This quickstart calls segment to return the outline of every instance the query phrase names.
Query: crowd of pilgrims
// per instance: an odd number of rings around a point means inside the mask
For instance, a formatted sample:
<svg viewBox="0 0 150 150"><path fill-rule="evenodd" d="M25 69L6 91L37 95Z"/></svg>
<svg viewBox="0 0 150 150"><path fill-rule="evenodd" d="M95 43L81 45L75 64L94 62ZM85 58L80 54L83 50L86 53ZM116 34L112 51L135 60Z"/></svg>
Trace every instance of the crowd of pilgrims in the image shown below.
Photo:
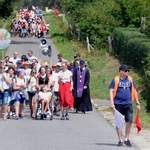
<svg viewBox="0 0 150 150"><path fill-rule="evenodd" d="M39 38L43 36L49 32L49 24L46 24L43 19L42 15L35 14L37 13L35 12L39 9L37 8L36 8L33 10L23 9L19 11L16 15L16 18L13 19L10 27L11 32L11 36L15 36L19 35L17 36L24 38L27 36L33 36L33 37L35 36Z"/></svg>
<svg viewBox="0 0 150 150"><path fill-rule="evenodd" d="M52 97L58 98L61 110L59 113L61 120L69 120L68 112L70 109L77 113L79 112L84 114L87 111L92 111L92 107L91 103L89 86L90 76L89 70L87 69L87 65L84 60L80 59L80 54L75 55L74 59L71 63L63 58L62 54L57 54L58 62L54 62L51 64L46 60L42 63L33 55L33 51L29 50L27 55L22 55L20 59L17 52L14 52L12 57L7 56L2 60L0 62L0 120L6 120L10 118L13 111L16 120L23 118L24 114L24 106L26 101L29 101L30 115L31 118L35 118L37 101L41 102L41 118L45 115L51 101L52 101Z"/></svg>

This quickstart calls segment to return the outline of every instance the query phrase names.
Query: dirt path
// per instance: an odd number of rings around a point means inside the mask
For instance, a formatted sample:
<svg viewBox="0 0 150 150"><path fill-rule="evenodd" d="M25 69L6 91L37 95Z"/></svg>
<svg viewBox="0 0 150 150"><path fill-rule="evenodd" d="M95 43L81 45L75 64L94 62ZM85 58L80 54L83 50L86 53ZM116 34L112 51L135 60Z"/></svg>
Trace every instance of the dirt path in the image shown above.
<svg viewBox="0 0 150 150"><path fill-rule="evenodd" d="M131 141L136 144L138 148L139 147L142 150L150 150L150 130L146 129L142 129L137 135L137 130L134 124L133 124L130 137ZM110 124L114 126L115 129L115 126L113 122L114 114L113 116L113 111L111 111L111 109L109 107L109 101L107 100L102 100L94 99L96 100L92 100L93 104L95 107L108 122L110 122Z"/></svg>

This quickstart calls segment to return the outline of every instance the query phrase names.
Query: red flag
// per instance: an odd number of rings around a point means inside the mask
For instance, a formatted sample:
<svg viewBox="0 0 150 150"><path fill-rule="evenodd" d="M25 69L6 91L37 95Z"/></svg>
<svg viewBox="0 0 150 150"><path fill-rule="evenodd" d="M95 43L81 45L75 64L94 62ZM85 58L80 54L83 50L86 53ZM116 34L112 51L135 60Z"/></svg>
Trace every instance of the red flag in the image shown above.
<svg viewBox="0 0 150 150"><path fill-rule="evenodd" d="M139 133L141 129L141 123L140 118L139 111L137 111L135 119L135 122L134 122L137 128L137 133Z"/></svg>

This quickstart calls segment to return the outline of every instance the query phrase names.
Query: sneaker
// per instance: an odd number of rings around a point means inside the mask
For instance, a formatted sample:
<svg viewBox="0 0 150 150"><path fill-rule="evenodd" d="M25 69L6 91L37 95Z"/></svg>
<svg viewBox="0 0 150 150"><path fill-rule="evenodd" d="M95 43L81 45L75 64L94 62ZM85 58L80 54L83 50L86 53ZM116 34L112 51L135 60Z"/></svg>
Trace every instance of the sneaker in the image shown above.
<svg viewBox="0 0 150 150"><path fill-rule="evenodd" d="M123 141L125 142L123 143L129 147L132 147L132 145L129 140L129 139L127 141Z"/></svg>
<svg viewBox="0 0 150 150"><path fill-rule="evenodd" d="M7 118L8 119L10 119L10 115L8 113Z"/></svg>
<svg viewBox="0 0 150 150"><path fill-rule="evenodd" d="M63 116L62 115L61 120L65 120L65 117Z"/></svg>
<svg viewBox="0 0 150 150"><path fill-rule="evenodd" d="M15 120L19 120L19 117L17 116L15 116Z"/></svg>
<svg viewBox="0 0 150 150"><path fill-rule="evenodd" d="M123 142L121 141L119 141L117 145L118 146L123 146Z"/></svg>
<svg viewBox="0 0 150 150"><path fill-rule="evenodd" d="M23 119L21 118L23 118L22 114L19 114L19 118Z"/></svg>
<svg viewBox="0 0 150 150"><path fill-rule="evenodd" d="M44 116L45 115L41 114L41 118L39 119L43 120Z"/></svg>
<svg viewBox="0 0 150 150"><path fill-rule="evenodd" d="M50 120L53 120L53 115L51 113L50 118Z"/></svg>
<svg viewBox="0 0 150 150"><path fill-rule="evenodd" d="M69 114L65 115L66 120L69 120L69 115L67 115Z"/></svg>
<svg viewBox="0 0 150 150"><path fill-rule="evenodd" d="M85 114L85 111L82 111L83 114Z"/></svg>

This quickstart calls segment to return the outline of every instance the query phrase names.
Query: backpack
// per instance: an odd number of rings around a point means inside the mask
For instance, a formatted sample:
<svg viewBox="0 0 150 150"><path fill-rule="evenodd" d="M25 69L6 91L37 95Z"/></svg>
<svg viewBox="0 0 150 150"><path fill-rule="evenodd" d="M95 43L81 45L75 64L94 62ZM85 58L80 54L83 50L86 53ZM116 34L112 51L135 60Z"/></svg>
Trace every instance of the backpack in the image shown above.
<svg viewBox="0 0 150 150"><path fill-rule="evenodd" d="M135 86L134 88L133 80L131 76L128 76L128 78L131 84L131 100L134 101L135 97ZM116 93L118 89L119 81L120 77L118 76L117 75L114 79L114 90L113 95L115 98L116 94Z"/></svg>

